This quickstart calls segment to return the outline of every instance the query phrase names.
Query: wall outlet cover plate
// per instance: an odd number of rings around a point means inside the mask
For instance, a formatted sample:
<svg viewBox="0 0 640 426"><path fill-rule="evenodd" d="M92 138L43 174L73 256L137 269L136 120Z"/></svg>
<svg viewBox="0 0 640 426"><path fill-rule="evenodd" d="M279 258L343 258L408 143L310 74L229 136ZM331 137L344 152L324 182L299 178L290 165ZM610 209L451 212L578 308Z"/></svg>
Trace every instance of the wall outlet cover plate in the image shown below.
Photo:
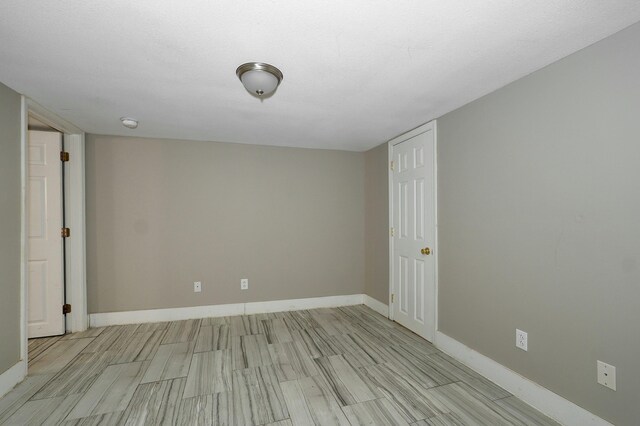
<svg viewBox="0 0 640 426"><path fill-rule="evenodd" d="M528 334L522 330L516 329L516 347L523 350L523 351L527 351L528 349Z"/></svg>
<svg viewBox="0 0 640 426"><path fill-rule="evenodd" d="M616 368L613 366L598 360L597 363L597 382L602 385L616 391Z"/></svg>

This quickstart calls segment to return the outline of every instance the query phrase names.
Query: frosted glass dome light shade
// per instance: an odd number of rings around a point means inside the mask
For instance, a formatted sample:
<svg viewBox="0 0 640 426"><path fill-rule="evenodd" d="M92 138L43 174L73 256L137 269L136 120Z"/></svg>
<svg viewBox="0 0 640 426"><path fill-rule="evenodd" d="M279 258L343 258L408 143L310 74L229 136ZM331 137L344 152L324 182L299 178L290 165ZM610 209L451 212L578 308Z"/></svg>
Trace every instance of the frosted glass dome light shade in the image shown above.
<svg viewBox="0 0 640 426"><path fill-rule="evenodd" d="M255 96L262 98L270 96L277 88L283 78L282 72L274 66L268 64L255 62L250 62L242 65L237 68L236 73L242 83L248 92Z"/></svg>
<svg viewBox="0 0 640 426"><path fill-rule="evenodd" d="M130 129L136 129L138 126L138 120L133 118L127 117L121 117L120 119L123 125L124 126Z"/></svg>

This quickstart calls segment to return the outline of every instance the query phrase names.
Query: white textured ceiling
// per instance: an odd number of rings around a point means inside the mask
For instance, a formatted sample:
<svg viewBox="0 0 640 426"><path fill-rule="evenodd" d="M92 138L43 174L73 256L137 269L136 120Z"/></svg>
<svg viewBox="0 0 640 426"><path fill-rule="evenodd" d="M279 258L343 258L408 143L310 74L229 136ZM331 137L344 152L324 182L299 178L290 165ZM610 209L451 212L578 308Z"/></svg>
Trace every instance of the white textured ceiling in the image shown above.
<svg viewBox="0 0 640 426"><path fill-rule="evenodd" d="M0 5L0 81L31 98L66 119L91 133L220 141L353 150L365 150L481 96L640 20L640 0L393 0L271 0L149 0L71 1L1 0ZM285 79L273 97L262 102L246 93L234 73L237 66L248 61L265 61L282 69ZM120 116L138 117L140 127L133 131L120 126Z"/></svg>

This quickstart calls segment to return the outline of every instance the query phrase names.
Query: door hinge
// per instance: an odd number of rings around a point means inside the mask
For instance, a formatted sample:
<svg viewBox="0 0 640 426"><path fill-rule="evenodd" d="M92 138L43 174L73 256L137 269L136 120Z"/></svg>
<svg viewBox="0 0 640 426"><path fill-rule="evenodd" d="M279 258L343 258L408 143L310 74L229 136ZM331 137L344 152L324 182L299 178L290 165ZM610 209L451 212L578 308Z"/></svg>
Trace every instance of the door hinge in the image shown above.
<svg viewBox="0 0 640 426"><path fill-rule="evenodd" d="M393 171L395 170L395 165L393 160L391 161L390 162L390 170Z"/></svg>
<svg viewBox="0 0 640 426"><path fill-rule="evenodd" d="M63 314L67 314L71 313L71 304L65 304L62 306L62 310Z"/></svg>
<svg viewBox="0 0 640 426"><path fill-rule="evenodd" d="M61 234L62 238L66 238L70 237L70 228L66 228L66 227L61 229Z"/></svg>
<svg viewBox="0 0 640 426"><path fill-rule="evenodd" d="M391 303L394 303L395 299L395 294L391 294Z"/></svg>
<svg viewBox="0 0 640 426"><path fill-rule="evenodd" d="M60 154L60 160L63 162L68 162L70 157L69 153L65 151L61 151Z"/></svg>
<svg viewBox="0 0 640 426"><path fill-rule="evenodd" d="M394 229L392 226L390 229L390 236L391 236L393 237L395 233L394 230Z"/></svg>

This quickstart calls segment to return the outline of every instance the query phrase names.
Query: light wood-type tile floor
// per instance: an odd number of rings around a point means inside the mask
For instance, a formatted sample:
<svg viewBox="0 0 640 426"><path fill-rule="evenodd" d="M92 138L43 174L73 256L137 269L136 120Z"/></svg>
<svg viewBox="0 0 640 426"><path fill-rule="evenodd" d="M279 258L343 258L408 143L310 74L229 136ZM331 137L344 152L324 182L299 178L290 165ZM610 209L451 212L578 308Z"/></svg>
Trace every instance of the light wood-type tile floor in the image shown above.
<svg viewBox="0 0 640 426"><path fill-rule="evenodd" d="M29 376L0 401L0 424L75 425L339 425L556 425L552 421L507 392L441 352L429 343L364 306L348 307L98 328L62 337L36 339L29 341Z"/></svg>

